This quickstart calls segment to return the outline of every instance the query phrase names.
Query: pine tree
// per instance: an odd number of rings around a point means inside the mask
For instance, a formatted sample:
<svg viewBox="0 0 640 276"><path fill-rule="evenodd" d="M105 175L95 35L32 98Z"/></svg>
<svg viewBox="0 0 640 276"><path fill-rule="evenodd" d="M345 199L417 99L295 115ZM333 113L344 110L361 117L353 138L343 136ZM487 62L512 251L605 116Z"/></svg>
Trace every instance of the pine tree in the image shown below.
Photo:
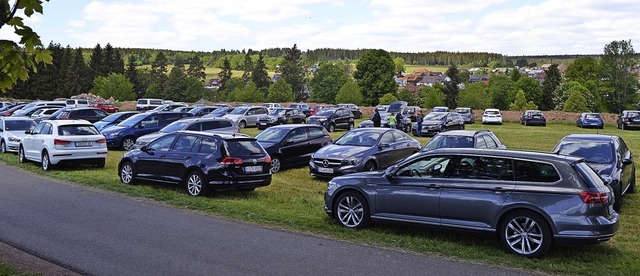
<svg viewBox="0 0 640 276"><path fill-rule="evenodd" d="M184 65L180 64L175 64L171 70L167 78L167 82L165 84L164 98L176 101L181 101L185 98L186 86L185 79L186 81L187 76L184 70Z"/></svg>
<svg viewBox="0 0 640 276"><path fill-rule="evenodd" d="M450 80L445 82L445 87L444 92L446 96L445 103L449 108L453 108L457 107L457 102L459 91L459 86L462 82L460 76L459 71L456 65L451 65L446 72L446 74Z"/></svg>
<svg viewBox="0 0 640 276"><path fill-rule="evenodd" d="M303 66L302 59L302 52L298 49L296 44L291 48L285 49L285 53L284 60L281 65L282 74L282 78L292 87L295 99L298 102L307 100L309 96L305 91L306 82L305 77L305 70Z"/></svg>
<svg viewBox="0 0 640 276"><path fill-rule="evenodd" d="M203 63L201 59L198 55L195 55L190 58L189 62L189 66L186 73L187 75L195 78L201 80L199 81L204 82L206 77L205 68Z"/></svg>
<svg viewBox="0 0 640 276"><path fill-rule="evenodd" d="M542 89L542 100L540 106L540 110L552 110L554 106L553 98L554 96L554 92L557 86L559 86L562 81L562 77L557 64L552 64L546 72L546 73Z"/></svg>
<svg viewBox="0 0 640 276"><path fill-rule="evenodd" d="M74 95L85 93L87 93L92 85L91 79L89 79L90 75L89 76L88 68L85 62L82 50L83 49L78 47L74 50L74 54L72 60L71 74L72 76L70 85L71 93Z"/></svg>
<svg viewBox="0 0 640 276"><path fill-rule="evenodd" d="M94 47L94 48L89 60L90 78L92 82L94 78L98 76L106 76L103 74L104 70L104 58L102 49L99 43Z"/></svg>
<svg viewBox="0 0 640 276"><path fill-rule="evenodd" d="M224 65L220 68L223 69L218 73L218 77L221 79L221 88L224 89L226 84L231 78L233 74L231 68L229 60L225 56L223 64Z"/></svg>
<svg viewBox="0 0 640 276"><path fill-rule="evenodd" d="M168 61L166 57L161 50L156 56L154 60L151 65L150 82L156 86L158 86L153 88L153 92L156 95L162 95L165 90L165 83L167 79L167 71Z"/></svg>
<svg viewBox="0 0 640 276"><path fill-rule="evenodd" d="M144 91L142 86L138 75L138 71L136 67L137 59L135 55L131 55L128 59L128 63L127 67L125 71L125 75L128 79L133 85L133 89L135 94L137 98L141 98L144 97Z"/></svg>
<svg viewBox="0 0 640 276"><path fill-rule="evenodd" d="M262 91L265 96L268 91L268 89L271 84L271 79L269 78L263 58L263 54L260 53L257 61L253 69L252 75L251 77L252 81L260 91ZM294 98L295 96L295 90L294 92Z"/></svg>
<svg viewBox="0 0 640 276"><path fill-rule="evenodd" d="M242 76L243 81L246 82L250 81L251 79L251 74L253 70L253 62L251 58L252 53L253 53L251 49L249 49L245 56L244 67L244 72Z"/></svg>

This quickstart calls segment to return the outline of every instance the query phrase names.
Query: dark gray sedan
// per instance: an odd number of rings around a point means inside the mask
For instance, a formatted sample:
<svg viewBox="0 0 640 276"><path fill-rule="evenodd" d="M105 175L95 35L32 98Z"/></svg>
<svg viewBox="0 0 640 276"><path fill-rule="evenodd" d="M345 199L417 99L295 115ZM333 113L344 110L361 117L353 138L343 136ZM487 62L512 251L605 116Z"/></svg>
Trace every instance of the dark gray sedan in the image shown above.
<svg viewBox="0 0 640 276"><path fill-rule="evenodd" d="M421 143L399 130L387 128L359 128L346 133L331 144L324 147L313 154L309 163L310 169L310 174L314 176L330 178L335 176L364 171L368 171L384 169L392 165L414 153L419 151Z"/></svg>
<svg viewBox="0 0 640 276"><path fill-rule="evenodd" d="M505 150L496 150L465 148L448 148L417 154L382 172L366 172L337 177L329 181L326 193L324 210L342 226L352 228L364 228L374 221L398 222L485 232L496 236L508 252L530 258L541 257L554 244L594 244L612 239L619 227L619 217L613 208L613 193L593 169L581 158L545 153Z"/></svg>

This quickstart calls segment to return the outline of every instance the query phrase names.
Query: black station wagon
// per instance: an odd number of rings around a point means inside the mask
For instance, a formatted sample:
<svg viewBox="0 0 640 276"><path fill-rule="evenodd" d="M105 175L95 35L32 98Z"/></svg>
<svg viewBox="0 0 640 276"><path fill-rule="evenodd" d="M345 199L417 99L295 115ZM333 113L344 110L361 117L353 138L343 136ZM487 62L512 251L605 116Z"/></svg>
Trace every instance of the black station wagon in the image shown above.
<svg viewBox="0 0 640 276"><path fill-rule="evenodd" d="M326 193L324 210L342 226L352 228L366 227L373 221L397 222L484 232L495 235L508 252L529 258L540 257L554 244L594 244L612 239L619 227L619 215L613 210L613 193L593 169L581 158L545 153L505 150L464 148L447 148L414 155L389 168L383 172L372 172L358 173L337 177L329 181Z"/></svg>
<svg viewBox="0 0 640 276"><path fill-rule="evenodd" d="M136 179L140 179L185 185L189 194L193 196L203 195L210 190L236 190L251 191L258 187L270 185L271 181L271 174L270 170L271 158L255 139L244 135L218 134L204 132L180 131L167 134L156 139L139 149L132 150L124 154L119 163L118 170L121 181L126 184L133 184Z"/></svg>

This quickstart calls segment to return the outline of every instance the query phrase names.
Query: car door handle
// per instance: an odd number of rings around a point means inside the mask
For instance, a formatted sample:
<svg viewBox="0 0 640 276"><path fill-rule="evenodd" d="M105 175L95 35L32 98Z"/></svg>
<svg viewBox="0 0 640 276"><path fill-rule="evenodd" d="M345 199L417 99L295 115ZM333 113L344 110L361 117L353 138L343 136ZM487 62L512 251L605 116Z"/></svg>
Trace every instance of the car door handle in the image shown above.
<svg viewBox="0 0 640 276"><path fill-rule="evenodd" d="M164 155L160 155L157 157L163 158L166 156Z"/></svg>
<svg viewBox="0 0 640 276"><path fill-rule="evenodd" d="M185 156L184 158L185 160L189 160L192 158L189 156Z"/></svg>
<svg viewBox="0 0 640 276"><path fill-rule="evenodd" d="M504 191L506 191L501 187L494 187L492 190L496 193L500 193Z"/></svg>

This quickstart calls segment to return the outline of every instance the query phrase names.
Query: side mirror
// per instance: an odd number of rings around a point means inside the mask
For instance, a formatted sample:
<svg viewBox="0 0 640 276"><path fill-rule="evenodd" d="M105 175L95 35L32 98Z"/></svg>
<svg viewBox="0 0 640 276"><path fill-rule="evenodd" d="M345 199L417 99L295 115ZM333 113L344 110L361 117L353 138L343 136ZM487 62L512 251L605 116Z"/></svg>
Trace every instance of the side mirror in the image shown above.
<svg viewBox="0 0 640 276"><path fill-rule="evenodd" d="M622 160L622 164L626 166L626 165L630 165L633 164L633 160L628 158L626 158Z"/></svg>
<svg viewBox="0 0 640 276"><path fill-rule="evenodd" d="M397 165L393 165L393 166L388 167L385 171L383 175L383 176L389 180L390 180L397 171L398 170L398 166Z"/></svg>
<svg viewBox="0 0 640 276"><path fill-rule="evenodd" d="M380 145L379 143L379 148L383 149L384 148L389 148L390 146L390 144L386 143L381 143Z"/></svg>
<svg viewBox="0 0 640 276"><path fill-rule="evenodd" d="M145 128L145 125L144 124L140 124L139 123L138 128L143 129Z"/></svg>
<svg viewBox="0 0 640 276"><path fill-rule="evenodd" d="M25 133L26 134L31 134L32 130L31 129L25 130L24 134Z"/></svg>
<svg viewBox="0 0 640 276"><path fill-rule="evenodd" d="M292 139L287 139L285 142L286 145L294 144L296 141Z"/></svg>

